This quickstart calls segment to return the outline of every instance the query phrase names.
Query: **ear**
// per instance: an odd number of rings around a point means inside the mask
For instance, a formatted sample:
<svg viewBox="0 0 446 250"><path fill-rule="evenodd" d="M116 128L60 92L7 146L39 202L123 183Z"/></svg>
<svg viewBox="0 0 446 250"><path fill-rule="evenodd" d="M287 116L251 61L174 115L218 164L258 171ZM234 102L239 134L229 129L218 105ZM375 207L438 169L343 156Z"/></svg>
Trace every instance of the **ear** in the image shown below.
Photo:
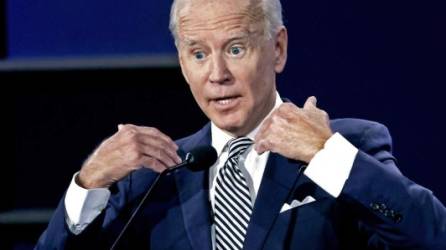
<svg viewBox="0 0 446 250"><path fill-rule="evenodd" d="M276 34L275 41L275 66L274 68L276 73L281 73L283 70L285 66L287 59L287 55L288 37L286 28L284 26L280 27Z"/></svg>

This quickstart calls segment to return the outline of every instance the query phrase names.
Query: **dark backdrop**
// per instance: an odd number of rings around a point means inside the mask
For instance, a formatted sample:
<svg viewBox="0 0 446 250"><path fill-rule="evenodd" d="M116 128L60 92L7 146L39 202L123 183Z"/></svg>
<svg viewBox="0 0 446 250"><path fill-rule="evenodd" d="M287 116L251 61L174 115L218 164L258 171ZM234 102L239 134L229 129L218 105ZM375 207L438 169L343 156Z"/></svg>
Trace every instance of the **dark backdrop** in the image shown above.
<svg viewBox="0 0 446 250"><path fill-rule="evenodd" d="M389 127L394 139L394 152L403 173L413 180L431 189L442 201L446 201L446 193L443 182L444 108L443 86L445 82L445 26L444 13L438 1L421 2L401 1L283 1L285 19L289 32L289 60L284 73L279 76L278 85L281 94L301 106L308 95L317 95L320 105L333 117L355 117L379 121ZM16 90L2 90L3 138L12 138L7 140L4 159L12 162L2 165L4 180L0 185L2 198L0 209L6 211L28 208L54 208L65 190L73 174L92 150L106 137L114 132L118 123L126 122L157 127L174 138L182 137L201 127L207 121L194 102L177 66L167 67L147 67L98 69L100 68L61 70L55 69L0 72L0 83ZM44 223L11 223L0 223L0 231L11 241L0 244L19 245L26 249L34 242ZM58 44L55 48L65 47L55 54L62 59L70 56L72 52L82 54L95 54L72 41L67 44ZM135 46L145 53L155 50L171 52L172 44L159 48L164 42L145 48L140 42ZM116 47L119 53L126 52L126 48L132 48L132 42L124 39ZM114 46L111 41L101 53L112 54ZM113 39L108 28L101 39ZM160 20L164 20L163 30L167 30L167 17L163 15ZM26 50L14 52L26 59ZM129 38L141 33L130 32ZM166 33L158 35L165 41ZM125 29L121 27L117 30L125 34ZM101 43L95 40L93 48ZM14 55L2 61L13 60ZM146 32L153 31L149 25ZM45 50L51 47L42 45ZM127 53L136 53L130 49Z"/></svg>

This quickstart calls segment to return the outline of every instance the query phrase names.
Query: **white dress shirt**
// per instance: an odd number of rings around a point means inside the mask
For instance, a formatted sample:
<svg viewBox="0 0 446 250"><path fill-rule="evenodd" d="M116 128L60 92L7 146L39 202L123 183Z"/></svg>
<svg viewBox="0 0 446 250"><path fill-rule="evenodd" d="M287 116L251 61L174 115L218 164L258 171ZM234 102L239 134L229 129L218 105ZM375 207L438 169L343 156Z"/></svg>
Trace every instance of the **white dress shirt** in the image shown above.
<svg viewBox="0 0 446 250"><path fill-rule="evenodd" d="M310 162L304 172L311 180L334 197L338 197L349 175L358 150L341 135L336 133L326 141L323 149L318 152ZM81 233L101 212L105 207L110 196L110 191L105 188L101 188L88 190L83 188L76 184L75 179L78 174L75 174L68 189L65 199L65 204L67 215L66 221L71 232L75 234ZM269 154L269 152L265 152L259 156L252 146L241 156L239 163L239 167L245 176L250 190L252 203L254 204L258 192ZM228 156L228 152L225 146L229 140L233 138L230 134L220 129L212 123L211 128L212 146L216 149L218 156L216 163L210 168L209 178L210 188L210 200L213 210L214 206L215 183L216 175L225 162ZM262 124L261 122L260 125L250 132L247 136L253 140ZM275 105L271 112L282 104L282 100L277 92L276 97ZM214 243L214 228L212 225L212 238Z"/></svg>

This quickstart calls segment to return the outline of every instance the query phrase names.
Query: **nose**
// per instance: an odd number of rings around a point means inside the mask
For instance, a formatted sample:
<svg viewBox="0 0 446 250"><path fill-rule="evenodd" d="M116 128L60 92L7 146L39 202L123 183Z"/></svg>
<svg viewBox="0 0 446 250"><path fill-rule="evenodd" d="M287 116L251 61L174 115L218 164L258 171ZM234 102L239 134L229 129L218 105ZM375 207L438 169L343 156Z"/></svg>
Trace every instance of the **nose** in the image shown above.
<svg viewBox="0 0 446 250"><path fill-rule="evenodd" d="M231 81L231 74L224 59L221 55L215 55L212 60L212 62L210 66L211 67L210 71L209 80L212 83L221 84L225 84Z"/></svg>

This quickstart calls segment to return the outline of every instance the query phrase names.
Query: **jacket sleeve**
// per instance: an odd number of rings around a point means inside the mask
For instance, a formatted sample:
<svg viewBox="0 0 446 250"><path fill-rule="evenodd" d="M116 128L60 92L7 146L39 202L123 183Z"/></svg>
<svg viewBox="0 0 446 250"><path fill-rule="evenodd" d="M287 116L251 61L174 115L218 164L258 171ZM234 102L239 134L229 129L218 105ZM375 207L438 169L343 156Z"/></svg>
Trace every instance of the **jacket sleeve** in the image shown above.
<svg viewBox="0 0 446 250"><path fill-rule="evenodd" d="M78 235L73 234L68 228L66 210L64 203L64 196L60 201L46 229L37 242L35 249L109 249L127 221L135 206L137 204L147 187L151 185L156 176L153 172L144 169L141 171L137 171L117 183L110 188L111 195L106 207L99 216ZM138 179L133 176L138 174Z"/></svg>
<svg viewBox="0 0 446 250"><path fill-rule="evenodd" d="M356 157L349 177L346 182L339 199L354 208L359 219L359 227L369 235L368 244L371 249L446 249L446 207L435 197L431 191L415 183L402 175L396 165L396 161L391 152L391 138L386 127L377 123L373 123L363 132L358 144L359 151Z"/></svg>

